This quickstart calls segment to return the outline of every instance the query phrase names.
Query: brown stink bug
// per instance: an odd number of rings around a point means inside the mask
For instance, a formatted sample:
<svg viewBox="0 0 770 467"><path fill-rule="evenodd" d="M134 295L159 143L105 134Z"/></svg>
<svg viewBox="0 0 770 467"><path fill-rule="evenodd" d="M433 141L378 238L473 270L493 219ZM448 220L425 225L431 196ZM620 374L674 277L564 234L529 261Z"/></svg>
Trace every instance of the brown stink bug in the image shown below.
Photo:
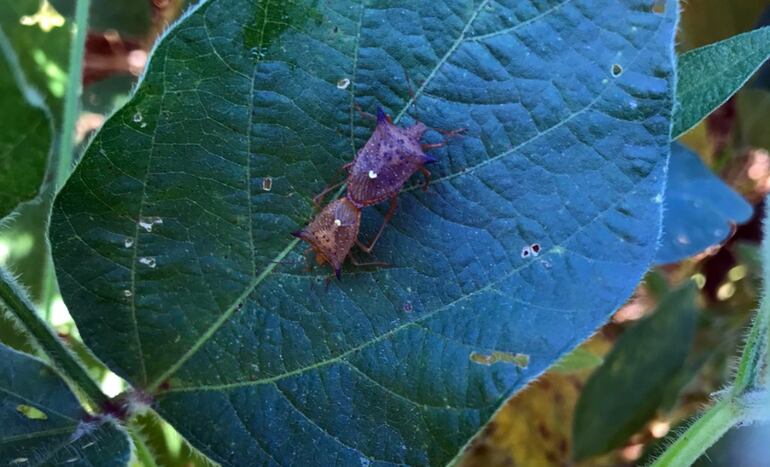
<svg viewBox="0 0 770 467"><path fill-rule="evenodd" d="M446 143L421 144L420 140L428 128L420 122L405 128L397 127L379 106L376 114L377 124L371 136L365 144L357 153L354 161L342 167L348 171L346 197L359 209L390 199L390 206L386 214L381 227L369 246L360 246L365 251L370 252L396 210L398 194L408 179L416 172L421 172L425 178L423 189L427 189L431 173L425 168L426 164L436 162L435 158L424 151L442 146ZM331 186L313 199L317 206L325 195L344 182ZM443 133L448 136L453 136L465 130L462 129Z"/></svg>
<svg viewBox="0 0 770 467"><path fill-rule="evenodd" d="M361 263L357 262L350 254L350 250L357 241L360 226L361 212L359 208L345 197L331 202L313 219L307 227L291 234L310 244L310 248L315 252L317 265L328 264L332 267L337 278L340 278L342 266L346 258L350 256L352 262L358 266L373 265L387 265L381 262Z"/></svg>

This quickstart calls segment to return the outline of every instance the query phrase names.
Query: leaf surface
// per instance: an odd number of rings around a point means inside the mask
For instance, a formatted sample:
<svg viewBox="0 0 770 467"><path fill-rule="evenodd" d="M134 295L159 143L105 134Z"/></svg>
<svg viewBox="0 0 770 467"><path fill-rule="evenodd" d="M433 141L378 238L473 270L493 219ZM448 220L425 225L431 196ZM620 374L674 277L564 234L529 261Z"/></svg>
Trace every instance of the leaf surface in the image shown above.
<svg viewBox="0 0 770 467"><path fill-rule="evenodd" d="M50 114L44 104L40 95L28 84L14 52L0 28L0 220L14 209L19 203L34 198L38 193L43 181L48 156L52 142L52 132Z"/></svg>
<svg viewBox="0 0 770 467"><path fill-rule="evenodd" d="M440 464L449 461L504 400L590 334L628 297L653 257L660 228L660 198L669 148L672 83L672 36L677 9L671 1L663 15L652 13L649 1L348 1L304 2L210 0L186 16L161 42L133 99L107 122L56 202L50 231L62 292L87 344L113 369L135 385L157 394L158 411L198 448L225 466L259 463L323 465L378 462ZM301 244L289 235L313 216L311 197L339 177L337 171L365 141L374 125L355 109L372 112L380 104L403 126L418 119L433 128L468 130L431 154L438 158L428 193L414 180L401 192L397 214L372 253L391 268L345 268L341 282L324 285L328 270L304 268ZM364 211L362 238L369 238L382 220L383 206ZM523 249L538 242L540 254L523 257ZM432 130L423 141L440 142L442 134ZM405 75L413 82L413 99Z"/></svg>
<svg viewBox="0 0 770 467"><path fill-rule="evenodd" d="M131 449L128 435L110 421L84 421L85 413L78 401L61 378L48 366L37 359L0 344L0 420L4 421L0 435L0 464L14 466L67 465L75 466L128 465Z"/></svg>
<svg viewBox="0 0 770 467"><path fill-rule="evenodd" d="M673 143L665 199L665 206L661 244L656 256L656 263L663 264L674 263L701 252L712 246L718 245L730 236L735 224L742 224L751 218L754 208L705 166L697 154L679 143Z"/></svg>
<svg viewBox="0 0 770 467"><path fill-rule="evenodd" d="M676 94L677 107L674 114L672 135L675 139L694 126L721 105L743 86L746 82L770 57L770 25L752 31L734 36L722 41L687 52L679 57L677 74L678 78Z"/></svg>
<svg viewBox="0 0 770 467"><path fill-rule="evenodd" d="M695 287L689 284L664 297L655 312L624 333L606 358L604 364L593 373L586 384L576 405L573 427L573 451L578 461L620 446L648 420L671 390L669 382L681 372L692 343L697 315L694 304Z"/></svg>

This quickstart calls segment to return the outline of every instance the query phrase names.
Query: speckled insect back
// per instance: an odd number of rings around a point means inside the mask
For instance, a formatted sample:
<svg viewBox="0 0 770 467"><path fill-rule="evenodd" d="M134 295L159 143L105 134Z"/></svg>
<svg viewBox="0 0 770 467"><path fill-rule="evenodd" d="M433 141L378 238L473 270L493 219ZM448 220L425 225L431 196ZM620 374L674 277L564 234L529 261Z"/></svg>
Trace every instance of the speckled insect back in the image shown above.
<svg viewBox="0 0 770 467"><path fill-rule="evenodd" d="M359 208L373 205L396 196L410 177L416 172L423 169L424 165L437 160L424 152L420 140L427 129L425 125L420 123L404 128L397 127L380 107L377 108L377 126L367 142L358 152L350 167L347 181L347 197Z"/></svg>
<svg viewBox="0 0 770 467"><path fill-rule="evenodd" d="M360 209L347 198L340 198L328 204L311 222L306 228L304 228L291 234L309 243L316 255L316 260L319 265L327 263L333 268L335 274L339 279L342 266L352 247L356 242L359 231L361 214Z"/></svg>

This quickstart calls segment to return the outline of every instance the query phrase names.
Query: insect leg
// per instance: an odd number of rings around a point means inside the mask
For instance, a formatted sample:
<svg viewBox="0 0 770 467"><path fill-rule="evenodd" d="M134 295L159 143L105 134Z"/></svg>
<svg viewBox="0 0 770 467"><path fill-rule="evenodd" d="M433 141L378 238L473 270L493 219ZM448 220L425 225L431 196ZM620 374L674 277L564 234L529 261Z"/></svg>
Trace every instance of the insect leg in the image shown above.
<svg viewBox="0 0 770 467"><path fill-rule="evenodd" d="M425 179L423 184L422 187L423 191L427 191L429 183L430 183L431 179L431 173L428 169L423 166L420 169L421 174L423 175Z"/></svg>
<svg viewBox="0 0 770 467"><path fill-rule="evenodd" d="M357 267L372 266L378 266L383 267L390 266L390 264L385 262L380 261L366 262L360 262L353 257L351 253L349 256L352 264Z"/></svg>
<svg viewBox="0 0 770 467"><path fill-rule="evenodd" d="M345 179L335 184L329 186L320 193L313 198L313 204L318 208L320 208L324 197L330 192L336 189L344 183L345 183L346 179Z"/></svg>
<svg viewBox="0 0 770 467"><path fill-rule="evenodd" d="M383 232L385 227L393 216L397 207L397 196L391 197L389 209L385 215L383 222L379 230L373 239L368 246L363 245L359 240L356 240L356 244L364 251L369 254L371 251Z"/></svg>

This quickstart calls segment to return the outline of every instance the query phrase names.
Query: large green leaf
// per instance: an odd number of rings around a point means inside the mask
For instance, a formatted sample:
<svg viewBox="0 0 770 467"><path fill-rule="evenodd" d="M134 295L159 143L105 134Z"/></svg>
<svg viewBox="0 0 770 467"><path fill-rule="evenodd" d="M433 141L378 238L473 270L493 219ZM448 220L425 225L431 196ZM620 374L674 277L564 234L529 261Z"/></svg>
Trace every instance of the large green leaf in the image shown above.
<svg viewBox="0 0 770 467"><path fill-rule="evenodd" d="M676 94L677 108L674 114L672 136L676 138L694 126L738 91L770 56L770 25L753 31L738 35L717 43L687 52L680 57L678 65L678 78Z"/></svg>
<svg viewBox="0 0 770 467"><path fill-rule="evenodd" d="M0 220L15 208L20 202L29 200L37 195L42 184L52 139L50 115L39 94L28 84L14 52L0 28Z"/></svg>
<svg viewBox="0 0 770 467"><path fill-rule="evenodd" d="M218 462L230 465L265 463L325 465L374 461L419 464L446 462L506 398L590 334L629 295L653 257L659 232L663 183L669 148L675 1L661 15L651 11L650 1L470 1L282 1L210 0L192 12L162 40L133 99L107 122L56 202L50 230L62 292L87 344L112 368L133 384L156 394L158 411L195 445ZM338 176L337 168L351 159L371 131L372 123L359 115L353 103L369 111L382 104L403 125L417 116L430 127L468 130L435 152L434 181L426 194L410 185L400 196L398 213L373 252L389 269L345 269L342 280L324 288L325 270L307 271L302 262L302 244L288 235L312 217L311 197ZM381 221L382 207L364 212L364 237ZM524 257L522 250L537 242L541 253ZM415 82L412 108L405 73ZM262 189L266 177L272 178L272 190Z"/></svg>
<svg viewBox="0 0 770 467"><path fill-rule="evenodd" d="M88 416L67 386L52 369L41 361L0 344L0 418L3 424L0 433L0 464L10 466L66 465L71 466L127 465L130 458L131 448L128 436L109 419L93 419Z"/></svg>
<svg viewBox="0 0 770 467"><path fill-rule="evenodd" d="M574 453L577 460L602 453L621 445L650 419L667 394L672 391L671 382L682 370L694 336L697 313L694 306L695 288L691 283L665 296L653 315L645 319L623 334L603 364L588 380L576 407L573 427ZM679 387L687 381L676 380Z"/></svg>

